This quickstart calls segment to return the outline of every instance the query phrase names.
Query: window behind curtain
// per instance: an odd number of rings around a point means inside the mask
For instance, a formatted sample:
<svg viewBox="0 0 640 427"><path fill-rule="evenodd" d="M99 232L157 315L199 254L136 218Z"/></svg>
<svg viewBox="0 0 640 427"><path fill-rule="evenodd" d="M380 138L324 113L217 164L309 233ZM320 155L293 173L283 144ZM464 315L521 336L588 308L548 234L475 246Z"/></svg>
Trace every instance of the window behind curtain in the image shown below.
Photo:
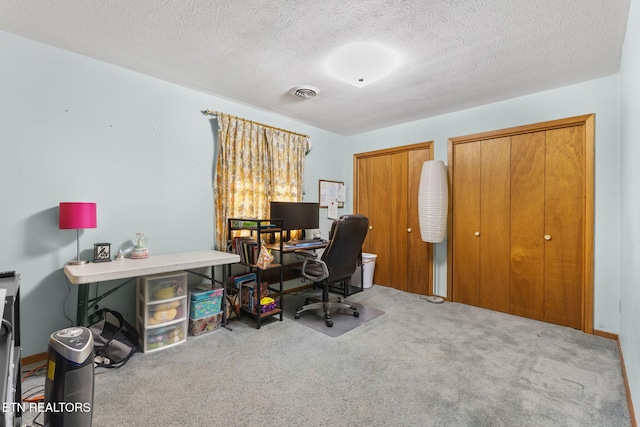
<svg viewBox="0 0 640 427"><path fill-rule="evenodd" d="M239 118L220 113L217 116L219 125L218 140L219 146L214 189L216 220L216 250L226 250L227 234L227 218L268 218L270 201L301 201L304 170L304 158L309 146L308 137L273 128Z"/></svg>

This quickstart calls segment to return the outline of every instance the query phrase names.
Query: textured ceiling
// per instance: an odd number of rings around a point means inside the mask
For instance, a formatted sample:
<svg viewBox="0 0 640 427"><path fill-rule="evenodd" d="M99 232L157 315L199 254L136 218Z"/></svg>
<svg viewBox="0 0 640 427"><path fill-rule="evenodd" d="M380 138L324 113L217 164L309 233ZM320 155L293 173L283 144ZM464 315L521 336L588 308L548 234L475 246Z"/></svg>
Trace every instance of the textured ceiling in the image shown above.
<svg viewBox="0 0 640 427"><path fill-rule="evenodd" d="M251 0L0 0L0 29L220 97L273 111L338 134L349 135L614 74L618 72L630 0ZM332 51L355 40L381 42L399 51L402 63L393 75L360 90L326 74L323 63ZM315 99L305 100L293 96L290 89L299 85L314 85L321 91ZM201 107L216 109L216 104Z"/></svg>

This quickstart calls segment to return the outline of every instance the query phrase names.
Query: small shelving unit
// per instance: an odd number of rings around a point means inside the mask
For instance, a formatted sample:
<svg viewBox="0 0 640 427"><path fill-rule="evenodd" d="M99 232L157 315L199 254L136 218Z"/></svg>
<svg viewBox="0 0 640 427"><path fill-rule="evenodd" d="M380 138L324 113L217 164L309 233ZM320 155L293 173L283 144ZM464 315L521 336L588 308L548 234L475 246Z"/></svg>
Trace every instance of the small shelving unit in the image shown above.
<svg viewBox="0 0 640 427"><path fill-rule="evenodd" d="M239 292L242 298L242 286L254 286L252 305L241 304L240 313L245 314L255 319L257 329L261 328L261 322L265 319L276 316L283 321L283 271L282 264L272 263L265 269L261 269L255 264L260 248L261 242L267 238L268 242L274 244L276 239L280 247L280 253L282 253L283 243L283 237L282 220L228 218L228 240L231 251L239 254L241 258L240 264L244 265L249 272L255 273L256 278L255 285L241 285L238 289L228 284L228 293L235 293ZM262 273L268 270L276 270L279 277L279 282L262 286ZM267 296L273 298L275 302L269 305L261 305L261 298ZM241 230L249 231L249 236L241 237L235 237L233 233Z"/></svg>
<svg viewBox="0 0 640 427"><path fill-rule="evenodd" d="M136 323L140 338L140 345L145 353L170 347L186 341L188 324L187 273L183 272L153 275L138 278L136 286Z"/></svg>

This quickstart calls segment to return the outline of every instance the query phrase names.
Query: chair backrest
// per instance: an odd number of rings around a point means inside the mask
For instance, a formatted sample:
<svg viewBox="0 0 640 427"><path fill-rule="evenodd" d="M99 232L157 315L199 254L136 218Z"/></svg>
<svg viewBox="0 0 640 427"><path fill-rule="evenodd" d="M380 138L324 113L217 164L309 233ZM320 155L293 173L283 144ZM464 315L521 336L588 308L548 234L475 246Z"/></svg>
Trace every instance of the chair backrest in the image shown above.
<svg viewBox="0 0 640 427"><path fill-rule="evenodd" d="M330 283L334 283L341 280L348 278L355 272L357 261L361 253L361 249L368 230L368 218L363 215L343 215L339 219L334 221L331 227L329 244L325 249L320 259L326 263L330 275L325 280Z"/></svg>

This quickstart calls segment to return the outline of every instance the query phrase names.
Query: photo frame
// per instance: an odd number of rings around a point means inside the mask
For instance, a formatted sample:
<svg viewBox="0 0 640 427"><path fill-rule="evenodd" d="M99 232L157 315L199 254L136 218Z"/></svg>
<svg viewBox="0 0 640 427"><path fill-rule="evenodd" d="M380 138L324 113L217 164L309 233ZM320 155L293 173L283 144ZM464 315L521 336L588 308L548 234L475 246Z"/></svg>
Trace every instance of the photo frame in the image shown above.
<svg viewBox="0 0 640 427"><path fill-rule="evenodd" d="M110 249L111 243L94 243L94 255L93 262L107 262L111 261L110 256Z"/></svg>

